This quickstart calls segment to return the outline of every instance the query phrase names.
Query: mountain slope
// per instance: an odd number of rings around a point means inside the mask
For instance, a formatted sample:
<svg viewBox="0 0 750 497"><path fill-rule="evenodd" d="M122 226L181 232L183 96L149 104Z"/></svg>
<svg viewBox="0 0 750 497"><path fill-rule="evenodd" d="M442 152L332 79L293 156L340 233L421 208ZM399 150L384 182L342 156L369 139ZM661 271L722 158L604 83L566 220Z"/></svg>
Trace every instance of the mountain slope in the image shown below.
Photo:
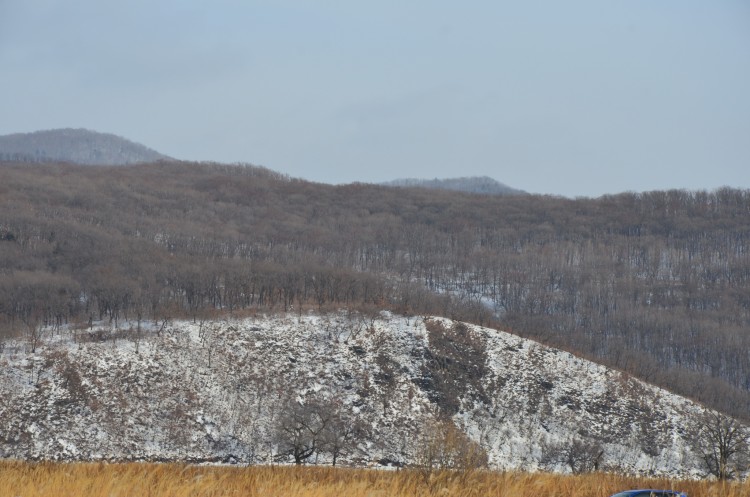
<svg viewBox="0 0 750 497"><path fill-rule="evenodd" d="M0 136L0 160L18 160L28 162L69 162L87 165L122 165L171 159L170 158L142 145L112 134L100 133L83 129L72 129L68 128L15 134Z"/></svg>
<svg viewBox="0 0 750 497"><path fill-rule="evenodd" d="M496 195L524 195L528 193L524 191L512 188L489 177L484 176L482 177L466 177L443 179L435 179L431 180L410 178L402 179L398 179L383 183L384 186L390 186L414 188L421 188L458 191L470 193Z"/></svg>
<svg viewBox="0 0 750 497"><path fill-rule="evenodd" d="M333 186L295 180L255 167L165 162L114 168L65 164L2 164L0 179L0 338L19 334L36 321L59 322L141 315L146 319L192 317L205 312L302 308L382 308L422 315L443 315L480 324L499 322L497 326L611 365L738 417L750 414L750 364L748 360L750 315L750 191L724 189L714 192L669 191L575 200L534 195L495 196L422 189L402 189L360 184Z"/></svg>
<svg viewBox="0 0 750 497"><path fill-rule="evenodd" d="M347 464L365 465L373 463L416 464L424 455L424 442L442 419L448 419L488 453L490 467L567 470L554 456L554 448L578 442L602 448L601 468L646 474L697 475L700 462L690 450L689 432L702 408L695 403L602 366L507 333L439 318L407 318L385 313L375 315L341 312L332 314L290 314L193 323L177 321L145 326L141 332L134 321L119 329L107 327L48 330L43 344L32 354L24 342L9 343L0 354L0 419L0 457L75 460L204 460L258 463L289 461L278 427L293 406L332 406L340 417L360 429L338 457ZM330 449L321 449L311 461L331 462Z"/></svg>

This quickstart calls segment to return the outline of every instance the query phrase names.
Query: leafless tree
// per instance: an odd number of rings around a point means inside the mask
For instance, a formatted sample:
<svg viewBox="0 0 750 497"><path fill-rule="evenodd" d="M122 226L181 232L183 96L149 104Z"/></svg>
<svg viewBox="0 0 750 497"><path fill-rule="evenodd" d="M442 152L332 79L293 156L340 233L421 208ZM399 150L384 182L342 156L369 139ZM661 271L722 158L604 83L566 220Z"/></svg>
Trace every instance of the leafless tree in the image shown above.
<svg viewBox="0 0 750 497"><path fill-rule="evenodd" d="M29 346L31 354L36 353L36 349L42 344L44 329L41 310L35 309L22 318L26 340Z"/></svg>
<svg viewBox="0 0 750 497"><path fill-rule="evenodd" d="M277 419L275 430L275 440L278 446L277 457L286 457L291 456L297 465L302 464L319 451L324 443L324 432L332 417L330 410L324 403L313 399L308 399L305 403L299 402L295 399L287 399L284 403L282 410Z"/></svg>
<svg viewBox="0 0 750 497"><path fill-rule="evenodd" d="M601 465L604 454L604 450L599 443L592 441L587 441L579 439L574 439L570 441L548 444L544 447L541 461L544 466L553 467L560 465L566 466L573 474L578 474L587 473L599 470Z"/></svg>
<svg viewBox="0 0 750 497"><path fill-rule="evenodd" d="M705 411L698 421L693 434L693 449L700 457L708 474L722 480L729 480L740 476L750 468L750 433L747 427L734 418L715 411Z"/></svg>
<svg viewBox="0 0 750 497"><path fill-rule="evenodd" d="M331 456L332 465L336 466L339 458L348 455L354 451L359 443L367 437L367 426L361 419L352 413L347 411L340 401L334 401L330 403L331 413L331 417L321 433L321 449Z"/></svg>

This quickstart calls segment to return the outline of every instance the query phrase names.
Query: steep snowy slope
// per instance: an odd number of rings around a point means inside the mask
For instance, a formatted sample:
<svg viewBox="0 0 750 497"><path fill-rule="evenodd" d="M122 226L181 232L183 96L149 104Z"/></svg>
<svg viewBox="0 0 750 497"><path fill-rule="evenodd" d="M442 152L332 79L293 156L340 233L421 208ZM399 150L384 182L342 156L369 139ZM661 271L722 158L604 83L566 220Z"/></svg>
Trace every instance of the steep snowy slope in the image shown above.
<svg viewBox="0 0 750 497"><path fill-rule="evenodd" d="M327 315L261 316L201 323L179 322L152 324L142 330L101 327L48 331L43 345L30 354L27 341L7 343L0 357L0 456L19 458L227 461L262 463L280 459L279 425L290 405L329 405L361 428L349 449L341 452L339 461L363 465L381 461L409 464L420 460L421 440L437 418L448 417L486 450L493 468L568 469L552 455L574 442L601 449L601 467L633 472L678 475L695 474L699 463L689 449L687 429L701 408L692 402L580 358L506 333L436 318L406 318L385 313L372 317L343 312ZM316 457L319 463L330 461L330 455L322 450Z"/></svg>

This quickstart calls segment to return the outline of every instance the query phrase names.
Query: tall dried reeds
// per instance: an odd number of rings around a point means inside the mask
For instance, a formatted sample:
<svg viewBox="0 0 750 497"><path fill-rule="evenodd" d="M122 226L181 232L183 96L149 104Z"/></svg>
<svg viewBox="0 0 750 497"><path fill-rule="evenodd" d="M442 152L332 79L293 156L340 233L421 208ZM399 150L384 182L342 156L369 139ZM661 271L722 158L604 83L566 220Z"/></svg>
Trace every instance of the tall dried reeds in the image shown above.
<svg viewBox="0 0 750 497"><path fill-rule="evenodd" d="M690 497L750 497L750 483L726 483L707 481L677 481L628 477L610 474L595 474L574 476L540 473L474 471L468 472L445 471L428 473L415 471L385 471L321 467L227 467L137 463L119 464L93 463L48 463L0 462L0 497L152 497L207 497L222 496L263 497L426 497L431 496L492 497L605 497L627 488L671 488L689 492Z"/></svg>

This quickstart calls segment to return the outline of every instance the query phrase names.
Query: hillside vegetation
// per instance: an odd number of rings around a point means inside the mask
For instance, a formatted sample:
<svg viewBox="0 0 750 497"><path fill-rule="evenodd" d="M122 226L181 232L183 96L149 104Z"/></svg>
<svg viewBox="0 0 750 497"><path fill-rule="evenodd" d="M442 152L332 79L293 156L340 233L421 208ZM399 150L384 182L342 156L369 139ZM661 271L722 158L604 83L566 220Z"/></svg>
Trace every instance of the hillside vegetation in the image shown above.
<svg viewBox="0 0 750 497"><path fill-rule="evenodd" d="M162 163L116 168L2 163L0 169L0 320L5 335L26 334L31 344L41 326L93 320L150 319L183 316L196 318L217 311L353 308L361 310L388 308L403 314L433 314L510 328L516 333L581 353L741 417L750 412L750 332L750 192L725 188L714 192L665 191L574 200L530 195L502 197L356 184L335 187L290 179L262 168L206 164Z"/></svg>

